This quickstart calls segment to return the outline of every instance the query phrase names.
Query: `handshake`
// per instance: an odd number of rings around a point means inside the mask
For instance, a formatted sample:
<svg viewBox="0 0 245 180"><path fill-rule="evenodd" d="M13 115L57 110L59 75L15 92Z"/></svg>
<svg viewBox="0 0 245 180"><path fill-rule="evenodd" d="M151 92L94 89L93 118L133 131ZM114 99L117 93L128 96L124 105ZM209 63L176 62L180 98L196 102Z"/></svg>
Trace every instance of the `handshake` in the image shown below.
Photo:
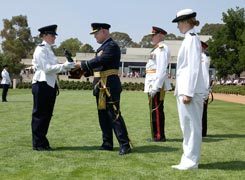
<svg viewBox="0 0 245 180"><path fill-rule="evenodd" d="M64 64L64 68L68 70L69 70L69 74L68 78L73 79L80 79L83 74L83 72L81 68L77 66L76 65L74 62L73 58L72 60L72 55L68 50L64 49L64 54L67 59L67 60Z"/></svg>

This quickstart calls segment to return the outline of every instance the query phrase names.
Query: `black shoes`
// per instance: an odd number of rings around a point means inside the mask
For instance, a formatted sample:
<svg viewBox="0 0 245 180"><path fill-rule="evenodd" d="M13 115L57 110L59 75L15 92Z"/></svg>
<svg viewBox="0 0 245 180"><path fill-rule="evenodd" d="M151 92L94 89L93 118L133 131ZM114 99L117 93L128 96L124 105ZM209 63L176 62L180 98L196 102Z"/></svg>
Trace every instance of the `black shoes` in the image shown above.
<svg viewBox="0 0 245 180"><path fill-rule="evenodd" d="M131 153L131 150L130 146L122 146L119 151L119 155L125 155Z"/></svg>
<svg viewBox="0 0 245 180"><path fill-rule="evenodd" d="M166 142L167 141L166 138L157 139L157 138L152 139L150 138L146 140L149 142Z"/></svg>
<svg viewBox="0 0 245 180"><path fill-rule="evenodd" d="M99 149L99 150L112 151L113 149L113 147L109 146L104 146L102 145Z"/></svg>
<svg viewBox="0 0 245 180"><path fill-rule="evenodd" d="M33 147L33 150L40 151L52 151L53 149L49 146L45 146L47 147Z"/></svg>
<svg viewBox="0 0 245 180"><path fill-rule="evenodd" d="M131 149L129 145L123 145L125 146L121 146L119 151L119 155L124 155L130 153L131 153ZM102 146L98 149L100 150L109 151L113 151L113 147L112 146L104 145L100 145Z"/></svg>

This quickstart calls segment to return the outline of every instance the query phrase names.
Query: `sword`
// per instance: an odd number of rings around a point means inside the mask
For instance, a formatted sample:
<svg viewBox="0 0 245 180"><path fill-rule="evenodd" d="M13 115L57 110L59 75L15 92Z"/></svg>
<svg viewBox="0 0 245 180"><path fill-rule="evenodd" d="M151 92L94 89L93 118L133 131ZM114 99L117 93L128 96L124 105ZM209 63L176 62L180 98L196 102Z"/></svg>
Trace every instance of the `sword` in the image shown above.
<svg viewBox="0 0 245 180"><path fill-rule="evenodd" d="M100 82L103 89L105 89L105 92L107 96L112 103L112 105L114 112L116 116L115 120L114 121L118 120L120 114L120 110L117 109L116 105L115 105L110 92L109 91L106 86L102 79L100 79ZM134 147L132 142L128 134L127 129L126 131L129 141L129 143L132 149L134 148L132 147ZM123 124L125 127L126 130L126 126L123 122Z"/></svg>
<svg viewBox="0 0 245 180"><path fill-rule="evenodd" d="M105 84L102 80L101 78L100 82L103 89L105 89L105 92L107 96L112 103L112 105L114 112L116 116L115 120L117 120L119 116L120 112L117 108L113 101L111 94L107 88Z"/></svg>

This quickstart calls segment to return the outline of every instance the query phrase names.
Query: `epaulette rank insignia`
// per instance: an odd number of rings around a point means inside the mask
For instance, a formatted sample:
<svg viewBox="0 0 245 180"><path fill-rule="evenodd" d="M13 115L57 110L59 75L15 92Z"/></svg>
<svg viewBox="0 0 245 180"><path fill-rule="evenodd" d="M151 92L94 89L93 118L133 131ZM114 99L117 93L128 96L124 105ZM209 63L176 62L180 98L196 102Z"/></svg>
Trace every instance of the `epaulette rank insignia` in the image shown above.
<svg viewBox="0 0 245 180"><path fill-rule="evenodd" d="M195 36L197 34L193 33L190 33L191 36Z"/></svg>
<svg viewBox="0 0 245 180"><path fill-rule="evenodd" d="M103 52L103 50L99 51L99 53L98 51L97 56L101 56Z"/></svg>
<svg viewBox="0 0 245 180"><path fill-rule="evenodd" d="M41 47L46 45L42 44L39 44L40 45L37 45Z"/></svg>
<svg viewBox="0 0 245 180"><path fill-rule="evenodd" d="M162 44L158 46L161 50L162 49L164 48L164 45Z"/></svg>

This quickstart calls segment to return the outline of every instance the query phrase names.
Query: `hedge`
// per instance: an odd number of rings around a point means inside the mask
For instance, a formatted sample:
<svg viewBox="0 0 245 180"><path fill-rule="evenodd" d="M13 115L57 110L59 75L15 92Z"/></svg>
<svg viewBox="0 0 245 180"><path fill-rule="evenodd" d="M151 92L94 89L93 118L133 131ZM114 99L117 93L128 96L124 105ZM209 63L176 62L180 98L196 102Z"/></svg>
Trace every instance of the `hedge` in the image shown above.
<svg viewBox="0 0 245 180"><path fill-rule="evenodd" d="M60 82L59 80L59 85L60 89L77 90L92 90L93 88L93 86L91 82L79 81L67 81L61 80ZM144 87L144 84L142 83L131 83L133 82L126 83L126 82L122 84L123 91L124 90L139 91L143 91ZM17 88L22 89L32 88L31 87L31 83L22 82L17 85Z"/></svg>
<svg viewBox="0 0 245 180"><path fill-rule="evenodd" d="M61 89L76 90L92 90L93 88L93 86L91 82L79 81L66 81L62 80L58 82ZM240 86L234 85L215 85L212 90L215 93L232 94L241 95L245 95L245 85ZM123 90L139 91L143 91L144 89L144 83L140 83L124 82L122 85ZM23 89L31 88L31 83L19 83L16 88ZM174 88L173 84L171 84L173 88L174 90Z"/></svg>
<svg viewBox="0 0 245 180"><path fill-rule="evenodd" d="M241 86L235 85L216 85L212 88L212 92L216 93L231 94L241 95L245 95L245 85L239 85Z"/></svg>

